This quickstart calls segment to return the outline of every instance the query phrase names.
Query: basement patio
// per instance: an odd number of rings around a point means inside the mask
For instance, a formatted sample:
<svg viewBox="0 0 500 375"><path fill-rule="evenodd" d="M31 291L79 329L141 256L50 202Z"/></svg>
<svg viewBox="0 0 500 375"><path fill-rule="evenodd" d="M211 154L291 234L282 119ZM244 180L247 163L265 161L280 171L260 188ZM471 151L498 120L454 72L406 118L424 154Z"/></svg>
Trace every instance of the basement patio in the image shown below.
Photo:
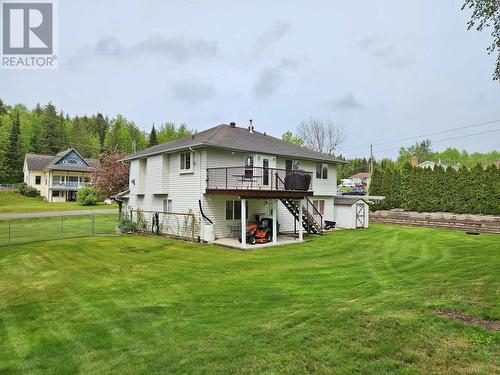
<svg viewBox="0 0 500 375"><path fill-rule="evenodd" d="M240 241L236 238L221 238L217 239L212 243L220 246L242 250L251 250L269 247L301 243L305 241L293 236L283 235L279 235L277 238L277 242L262 243L258 243L254 245L247 244L246 248L242 248Z"/></svg>

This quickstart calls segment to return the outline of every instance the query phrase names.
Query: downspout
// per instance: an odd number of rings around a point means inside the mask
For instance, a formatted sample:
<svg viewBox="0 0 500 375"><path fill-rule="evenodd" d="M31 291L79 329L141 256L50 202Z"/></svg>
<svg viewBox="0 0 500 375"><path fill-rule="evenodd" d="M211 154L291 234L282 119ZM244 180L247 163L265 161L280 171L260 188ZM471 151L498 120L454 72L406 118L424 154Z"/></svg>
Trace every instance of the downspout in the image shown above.
<svg viewBox="0 0 500 375"><path fill-rule="evenodd" d="M200 213L203 218L204 216L201 206L201 166L201 152L197 153L199 154L199 181L198 198ZM193 146L189 146L189 149L193 156L196 154L195 150L191 147ZM200 236L197 238L201 238L201 240L204 240L203 235L203 231L201 227L200 228ZM195 160L195 157L193 157L193 160Z"/></svg>

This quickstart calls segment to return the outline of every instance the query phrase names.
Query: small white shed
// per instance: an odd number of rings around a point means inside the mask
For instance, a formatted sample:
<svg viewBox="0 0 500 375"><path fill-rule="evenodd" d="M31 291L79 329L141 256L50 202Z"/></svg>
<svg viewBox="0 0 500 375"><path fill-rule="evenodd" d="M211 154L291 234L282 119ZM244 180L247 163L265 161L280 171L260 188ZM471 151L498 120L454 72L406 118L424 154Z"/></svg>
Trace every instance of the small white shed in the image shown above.
<svg viewBox="0 0 500 375"><path fill-rule="evenodd" d="M348 229L364 228L368 228L369 220L369 207L367 202L363 198L353 197L334 197L334 216L336 223L336 227Z"/></svg>

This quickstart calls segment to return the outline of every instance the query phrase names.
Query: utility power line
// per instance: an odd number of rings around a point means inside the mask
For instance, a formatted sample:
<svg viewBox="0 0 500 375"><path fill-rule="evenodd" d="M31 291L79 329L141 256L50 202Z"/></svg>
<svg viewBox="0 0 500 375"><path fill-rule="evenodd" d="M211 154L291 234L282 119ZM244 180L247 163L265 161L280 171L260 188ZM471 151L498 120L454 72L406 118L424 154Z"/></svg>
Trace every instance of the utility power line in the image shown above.
<svg viewBox="0 0 500 375"><path fill-rule="evenodd" d="M475 136L492 133L500 131L500 128L496 129L492 130L479 132L465 135L463 135L452 137L441 139L435 141L431 140L432 145L433 144L447 141L464 138ZM399 147L395 148L392 148L388 149L378 150L378 152L386 152L391 151L398 150L401 148Z"/></svg>
<svg viewBox="0 0 500 375"><path fill-rule="evenodd" d="M418 135L418 136L407 137L371 144L374 146L378 146L398 142L416 139L435 135L442 134L459 130L467 129L481 126L488 125L500 122L500 119L494 120L482 122L454 128L444 130L430 133ZM347 151L362 149L367 149L371 145L366 145L364 146L355 147L342 149L336 152L340 153Z"/></svg>

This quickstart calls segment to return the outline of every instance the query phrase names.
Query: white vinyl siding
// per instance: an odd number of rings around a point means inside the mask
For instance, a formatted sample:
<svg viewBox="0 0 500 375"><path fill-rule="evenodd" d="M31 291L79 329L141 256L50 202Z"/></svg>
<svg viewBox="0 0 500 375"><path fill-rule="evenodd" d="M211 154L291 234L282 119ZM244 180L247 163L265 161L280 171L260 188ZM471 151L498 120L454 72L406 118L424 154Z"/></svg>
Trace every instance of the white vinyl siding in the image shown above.
<svg viewBox="0 0 500 375"><path fill-rule="evenodd" d="M130 183L130 193L129 208L157 211L164 211L164 200L172 200L175 212L193 212L200 223L204 224L199 211L198 200L202 200L203 212L215 223L215 234L217 238L228 236L231 232L231 225L235 225L239 220L226 220L226 200L239 200L239 196L222 196L205 194L206 184L206 168L235 167L241 167L245 165L245 157L247 153L214 149L195 150L191 153L191 173L181 173L181 152L148 157L147 168L147 185L145 194L137 196L137 187ZM320 199L325 200L325 219L333 221L333 196L336 192L336 167L328 164L328 180L317 179L315 171L316 161L299 160L299 168L313 173L313 182L314 196L309 199ZM255 221L255 214L264 217L270 217L272 200L256 199L249 199L248 214L248 222ZM294 219L287 209L279 201L278 206L278 220L280 224L280 231L293 231L294 225ZM266 155L270 160L270 167L285 169L285 160L291 160L291 158L276 157L272 155ZM139 160L133 160L130 164L130 180L137 178L139 173ZM263 155L254 154L254 165L260 167Z"/></svg>

